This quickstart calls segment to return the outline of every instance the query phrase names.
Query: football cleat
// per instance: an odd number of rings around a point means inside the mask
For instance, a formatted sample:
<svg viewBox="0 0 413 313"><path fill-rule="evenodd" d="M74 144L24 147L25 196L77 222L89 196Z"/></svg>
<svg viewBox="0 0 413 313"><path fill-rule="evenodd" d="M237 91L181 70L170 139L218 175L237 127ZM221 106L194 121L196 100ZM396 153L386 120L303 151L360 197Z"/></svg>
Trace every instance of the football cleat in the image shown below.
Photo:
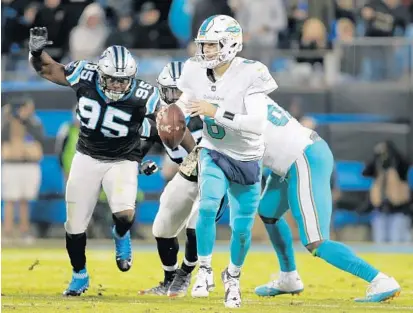
<svg viewBox="0 0 413 313"><path fill-rule="evenodd" d="M182 297L186 296L191 280L191 274L186 272L181 269L177 269L176 274L169 288L167 295L170 297Z"/></svg>
<svg viewBox="0 0 413 313"><path fill-rule="evenodd" d="M78 273L73 271L72 278L72 279L68 287L63 293L64 296L79 296L87 290L89 286L89 277L87 272L86 269L84 269L78 272Z"/></svg>
<svg viewBox="0 0 413 313"><path fill-rule="evenodd" d="M196 280L193 286L192 291L191 293L192 297L207 297L209 296L209 292L213 291L215 287L212 268L204 266L200 266L196 277Z"/></svg>
<svg viewBox="0 0 413 313"><path fill-rule="evenodd" d="M224 285L225 293L224 304L226 308L239 308L241 305L240 279L240 274L236 277L230 275L227 268L221 273L221 278Z"/></svg>
<svg viewBox="0 0 413 313"><path fill-rule="evenodd" d="M401 287L393 277L389 277L383 274L380 274L372 281L367 289L366 296L365 298L359 298L354 300L357 302L382 302L388 300L390 300L400 295Z"/></svg>
<svg viewBox="0 0 413 313"><path fill-rule="evenodd" d="M123 237L119 237L119 236L116 232L115 228L114 226L112 232L115 243L116 251L116 262L118 267L120 271L125 272L129 270L131 268L132 264L132 253L131 242L130 231L127 232Z"/></svg>
<svg viewBox="0 0 413 313"><path fill-rule="evenodd" d="M172 283L172 280L164 280L163 282L159 282L159 285L156 286L149 289L139 291L139 295L149 295L166 296L168 292L168 290Z"/></svg>
<svg viewBox="0 0 413 313"><path fill-rule="evenodd" d="M291 295L300 294L304 290L304 286L302 280L298 274L293 274L281 273L278 279L270 282L264 285L259 286L255 288L255 293L259 296L276 296L284 294L293 294Z"/></svg>

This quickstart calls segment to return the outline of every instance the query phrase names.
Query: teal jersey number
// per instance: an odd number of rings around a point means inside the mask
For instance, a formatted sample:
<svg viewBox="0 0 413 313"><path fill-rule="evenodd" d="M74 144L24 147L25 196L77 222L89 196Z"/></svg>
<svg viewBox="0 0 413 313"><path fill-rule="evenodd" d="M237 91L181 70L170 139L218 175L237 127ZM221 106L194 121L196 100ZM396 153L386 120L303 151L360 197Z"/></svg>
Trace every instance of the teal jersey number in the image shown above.
<svg viewBox="0 0 413 313"><path fill-rule="evenodd" d="M276 126L284 126L288 123L291 118L291 115L286 111L282 108L276 104L270 104L266 107L268 107L268 114L267 118L270 122Z"/></svg>
<svg viewBox="0 0 413 313"><path fill-rule="evenodd" d="M214 119L210 118L211 117L206 117L205 116L204 121L207 126L207 129L209 136L215 139L221 140L225 137L226 133L224 128L220 126L215 123Z"/></svg>

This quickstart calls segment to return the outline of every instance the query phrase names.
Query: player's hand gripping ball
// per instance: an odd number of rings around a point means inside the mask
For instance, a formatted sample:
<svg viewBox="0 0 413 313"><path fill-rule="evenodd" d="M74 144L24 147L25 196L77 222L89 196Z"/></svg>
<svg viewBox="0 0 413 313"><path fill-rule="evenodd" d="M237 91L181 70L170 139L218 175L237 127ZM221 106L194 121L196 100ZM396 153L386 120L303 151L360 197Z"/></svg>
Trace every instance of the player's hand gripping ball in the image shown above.
<svg viewBox="0 0 413 313"><path fill-rule="evenodd" d="M176 148L182 141L184 137L186 128L185 117L181 109L175 104L170 104L159 111L156 118L156 122L159 136L165 145L171 149Z"/></svg>

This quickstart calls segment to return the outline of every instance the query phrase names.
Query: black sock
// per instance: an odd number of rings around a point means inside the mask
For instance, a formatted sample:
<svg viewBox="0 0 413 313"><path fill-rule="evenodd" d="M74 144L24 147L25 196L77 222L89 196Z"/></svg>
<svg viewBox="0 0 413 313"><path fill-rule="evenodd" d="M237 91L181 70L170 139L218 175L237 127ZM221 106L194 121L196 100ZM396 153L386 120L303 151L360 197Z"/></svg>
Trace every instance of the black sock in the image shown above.
<svg viewBox="0 0 413 313"><path fill-rule="evenodd" d="M178 240L175 236L174 238L156 238L157 244L158 253L161 260L163 266L174 267L177 263L177 257L179 249L179 244ZM165 280L172 280L175 274L175 270L168 271L164 269Z"/></svg>
<svg viewBox="0 0 413 313"><path fill-rule="evenodd" d="M192 263L196 263L198 259L197 253L197 249L196 236L195 229L186 229L186 233L187 237L185 248L185 258L187 262ZM183 260L181 267L182 270L189 274L190 273L195 269L196 265L187 265Z"/></svg>
<svg viewBox="0 0 413 313"><path fill-rule="evenodd" d="M66 233L66 247L70 260L72 266L74 271L78 272L86 267L86 257L85 253L86 243L86 234L84 233L78 234L74 234L74 235Z"/></svg>
<svg viewBox="0 0 413 313"><path fill-rule="evenodd" d="M123 215L120 215L112 214L112 217L115 224L115 229L117 234L121 237L123 237L131 228L134 222L135 218L135 212L132 213L134 214L130 217L131 216L127 214Z"/></svg>

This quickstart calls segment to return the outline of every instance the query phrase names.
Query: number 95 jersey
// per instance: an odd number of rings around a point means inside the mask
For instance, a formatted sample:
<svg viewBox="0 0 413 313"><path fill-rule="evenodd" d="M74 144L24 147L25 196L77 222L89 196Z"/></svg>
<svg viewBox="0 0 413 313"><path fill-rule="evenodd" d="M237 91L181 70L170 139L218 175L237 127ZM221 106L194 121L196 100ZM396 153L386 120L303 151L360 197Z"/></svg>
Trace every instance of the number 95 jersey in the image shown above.
<svg viewBox="0 0 413 313"><path fill-rule="evenodd" d="M81 125L77 150L96 159L111 161L128 160L140 162L143 157L138 151L141 144L140 137L150 132L150 126L145 119L145 115L154 113L159 103L159 91L151 85L139 79L134 80L130 92L118 101L113 101L105 96L98 83L97 65L86 61L76 61L66 65L65 70L66 78L72 88L76 93L78 101L76 113Z"/></svg>

